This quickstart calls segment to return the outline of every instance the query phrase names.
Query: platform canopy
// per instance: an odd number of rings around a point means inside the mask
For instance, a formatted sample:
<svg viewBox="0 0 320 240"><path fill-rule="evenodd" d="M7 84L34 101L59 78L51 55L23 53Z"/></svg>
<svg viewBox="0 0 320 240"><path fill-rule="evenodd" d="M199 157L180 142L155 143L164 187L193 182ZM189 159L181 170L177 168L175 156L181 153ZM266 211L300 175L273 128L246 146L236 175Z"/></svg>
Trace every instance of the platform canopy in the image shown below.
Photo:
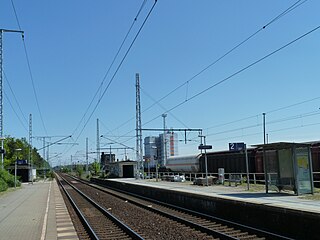
<svg viewBox="0 0 320 240"><path fill-rule="evenodd" d="M270 188L277 188L279 191L284 190L292 190L298 195L302 194L313 193L312 158L311 160L310 146L313 144L304 143L276 142L276 143L254 145L259 149L263 150L263 157L266 191L267 194Z"/></svg>

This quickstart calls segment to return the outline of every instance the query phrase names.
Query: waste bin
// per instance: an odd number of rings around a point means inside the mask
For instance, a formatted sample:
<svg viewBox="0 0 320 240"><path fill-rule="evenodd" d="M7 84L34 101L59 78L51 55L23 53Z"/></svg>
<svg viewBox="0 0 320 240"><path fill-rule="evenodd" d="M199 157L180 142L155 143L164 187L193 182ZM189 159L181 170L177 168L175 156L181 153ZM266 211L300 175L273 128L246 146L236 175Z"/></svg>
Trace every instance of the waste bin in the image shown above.
<svg viewBox="0 0 320 240"><path fill-rule="evenodd" d="M224 168L219 168L218 171L218 180L219 184L224 184Z"/></svg>

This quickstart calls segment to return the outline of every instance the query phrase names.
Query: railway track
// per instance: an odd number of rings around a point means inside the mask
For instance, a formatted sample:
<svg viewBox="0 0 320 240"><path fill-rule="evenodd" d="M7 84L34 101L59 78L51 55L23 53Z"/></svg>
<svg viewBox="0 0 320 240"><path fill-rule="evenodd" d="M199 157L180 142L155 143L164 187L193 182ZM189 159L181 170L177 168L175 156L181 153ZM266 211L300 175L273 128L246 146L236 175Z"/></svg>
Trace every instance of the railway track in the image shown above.
<svg viewBox="0 0 320 240"><path fill-rule="evenodd" d="M72 181L76 182L77 187L87 194L93 197L96 201L102 201L106 197L118 203L126 203L122 208L128 210L127 208L129 204L139 209L138 211L142 213L142 217L134 218L139 215L136 212L131 215L131 221L125 220L121 214L119 216L133 229L146 239L178 239L181 234L184 239L186 234L193 231L195 235L187 237L190 239L192 238L209 239L215 238L222 239L289 239L284 237L256 229L237 224L190 211L154 201L143 199L139 197L117 192L113 190L97 187L93 188L92 184L83 181L72 179L68 178ZM143 219L147 212L150 214L151 212L155 215L149 219L145 217L146 224L143 226L137 226L134 222ZM113 207L110 207L112 204L104 202L104 207L109 207L110 211L114 212L117 216L117 210L112 208L117 208L113 203ZM170 223L164 227L162 225L165 221L165 219L169 219ZM160 215L163 219L156 223L155 225L154 222ZM150 229L153 235L147 233ZM130 211L126 213L130 216ZM175 229L180 231L171 231ZM153 234L157 232L157 236Z"/></svg>
<svg viewBox="0 0 320 240"><path fill-rule="evenodd" d="M61 186L73 207L73 208L79 217L86 231L86 235L85 233L79 234L82 239L125 239L123 240L132 239L143 239L140 235L136 233L103 208L93 201L80 191L74 188L66 181L62 178L58 176L58 179Z"/></svg>

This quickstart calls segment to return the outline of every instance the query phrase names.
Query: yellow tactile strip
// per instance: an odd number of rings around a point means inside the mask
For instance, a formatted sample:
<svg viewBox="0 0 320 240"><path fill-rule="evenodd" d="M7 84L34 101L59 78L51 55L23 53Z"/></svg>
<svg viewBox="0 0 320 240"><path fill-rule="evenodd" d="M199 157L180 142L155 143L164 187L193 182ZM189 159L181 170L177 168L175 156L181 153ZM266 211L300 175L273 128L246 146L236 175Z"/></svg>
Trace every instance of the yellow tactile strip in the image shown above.
<svg viewBox="0 0 320 240"><path fill-rule="evenodd" d="M63 199L57 184L55 184L54 187L55 200L56 206L55 205L56 215L57 236L58 240L62 240L73 239L71 240L79 239L76 232L72 222L68 211L66 207Z"/></svg>

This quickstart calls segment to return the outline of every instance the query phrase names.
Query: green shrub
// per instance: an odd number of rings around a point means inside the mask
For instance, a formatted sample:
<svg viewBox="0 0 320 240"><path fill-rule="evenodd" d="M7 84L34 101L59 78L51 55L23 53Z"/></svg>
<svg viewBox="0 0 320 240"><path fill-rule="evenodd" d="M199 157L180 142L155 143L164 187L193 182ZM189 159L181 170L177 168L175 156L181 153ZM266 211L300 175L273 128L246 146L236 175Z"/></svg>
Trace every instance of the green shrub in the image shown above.
<svg viewBox="0 0 320 240"><path fill-rule="evenodd" d="M8 186L6 182L1 178L0 179L0 192L5 191L8 189Z"/></svg>
<svg viewBox="0 0 320 240"><path fill-rule="evenodd" d="M7 185L7 187L14 187L14 175L12 175L5 170L0 170L0 179L2 179ZM17 179L16 185L19 186L21 186L21 181L20 183Z"/></svg>
<svg viewBox="0 0 320 240"><path fill-rule="evenodd" d="M0 170L0 179L2 179L7 183L8 187L14 187L14 176L10 174L5 170Z"/></svg>

